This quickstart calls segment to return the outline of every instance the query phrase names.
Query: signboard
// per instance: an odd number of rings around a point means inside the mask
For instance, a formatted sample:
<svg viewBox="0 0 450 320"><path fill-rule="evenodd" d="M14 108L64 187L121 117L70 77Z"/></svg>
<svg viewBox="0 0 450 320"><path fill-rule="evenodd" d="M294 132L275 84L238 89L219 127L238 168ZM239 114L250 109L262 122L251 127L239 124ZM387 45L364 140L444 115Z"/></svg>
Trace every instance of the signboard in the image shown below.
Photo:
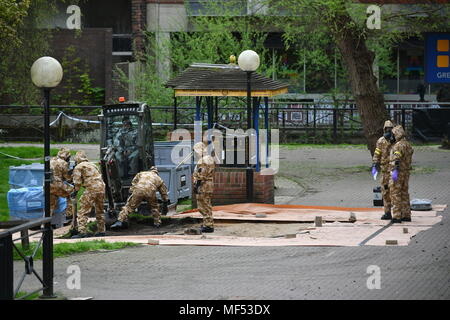
<svg viewBox="0 0 450 320"><path fill-rule="evenodd" d="M428 83L450 83L450 33L427 33L425 39L425 81Z"/></svg>

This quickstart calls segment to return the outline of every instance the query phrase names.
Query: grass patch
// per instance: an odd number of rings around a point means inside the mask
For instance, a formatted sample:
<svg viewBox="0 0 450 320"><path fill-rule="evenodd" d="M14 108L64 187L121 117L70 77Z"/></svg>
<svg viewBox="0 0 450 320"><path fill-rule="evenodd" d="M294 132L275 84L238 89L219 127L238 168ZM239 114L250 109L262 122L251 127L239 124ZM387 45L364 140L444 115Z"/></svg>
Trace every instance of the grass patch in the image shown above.
<svg viewBox="0 0 450 320"><path fill-rule="evenodd" d="M34 162L43 163L43 160L37 160L33 161L13 159L2 154L0 154L0 221L7 221L9 218L9 211L7 203L7 193L10 189L9 182L9 166L19 166L23 164L30 164ZM37 147L0 147L0 152L2 152L14 156L22 158L38 158L43 157L44 152L43 148ZM52 148L51 151L51 155L54 156L58 153L58 149Z"/></svg>
<svg viewBox="0 0 450 320"><path fill-rule="evenodd" d="M22 300L34 300L38 298L39 298L40 294L41 293L38 292L34 293ZM25 296L29 294L29 293L24 291L20 291L16 294L15 299L18 299Z"/></svg>
<svg viewBox="0 0 450 320"><path fill-rule="evenodd" d="M103 240L93 240L91 241L86 241L71 243L61 243L53 245L53 252L54 258L63 257L74 254L78 253L89 252L93 252L103 250L115 250L122 249L128 247L134 247L139 245L139 244L128 242L119 242L109 243ZM31 242L29 248L23 251L21 244L16 244L20 251L24 253L26 256L31 255L35 248L36 248L37 242ZM42 259L42 245L38 250L34 258L36 260ZM14 260L21 260L20 255L14 249Z"/></svg>
<svg viewBox="0 0 450 320"><path fill-rule="evenodd" d="M192 209L192 199L187 198L189 199L184 199L178 202L176 212L179 213L188 210Z"/></svg>

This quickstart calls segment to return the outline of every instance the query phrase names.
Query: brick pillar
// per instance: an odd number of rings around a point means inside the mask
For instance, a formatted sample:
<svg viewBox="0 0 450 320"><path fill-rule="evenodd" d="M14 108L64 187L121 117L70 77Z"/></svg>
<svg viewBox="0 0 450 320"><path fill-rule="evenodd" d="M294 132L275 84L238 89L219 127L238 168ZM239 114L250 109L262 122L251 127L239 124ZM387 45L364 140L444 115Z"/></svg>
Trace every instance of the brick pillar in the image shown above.
<svg viewBox="0 0 450 320"><path fill-rule="evenodd" d="M131 10L132 18L132 39L134 46L134 53L133 53L136 58L141 53L143 53L144 47L143 31L145 31L146 17L146 10L147 0L131 0L131 4L132 8Z"/></svg>
<svg viewBox="0 0 450 320"><path fill-rule="evenodd" d="M212 202L213 206L247 202L246 181L246 169L232 168L217 167L215 172L214 181L214 192ZM274 175L261 175L260 173L254 172L254 203L263 203L274 204ZM193 195L193 207L196 207L195 195Z"/></svg>

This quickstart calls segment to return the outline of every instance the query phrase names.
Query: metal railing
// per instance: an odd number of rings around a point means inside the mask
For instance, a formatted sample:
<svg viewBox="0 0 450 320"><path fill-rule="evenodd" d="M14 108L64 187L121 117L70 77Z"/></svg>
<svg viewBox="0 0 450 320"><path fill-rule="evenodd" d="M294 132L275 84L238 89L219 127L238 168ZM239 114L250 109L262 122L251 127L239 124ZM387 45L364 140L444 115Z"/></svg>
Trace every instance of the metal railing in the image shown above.
<svg viewBox="0 0 450 320"><path fill-rule="evenodd" d="M0 300L24 299L40 291L44 292L41 298L53 298L53 230L51 224L51 217L47 217L20 224L0 232ZM31 236L42 233L42 235L33 251L31 255L27 255L16 246L15 242ZM43 286L17 299L17 295L27 275L34 275ZM25 263L25 269L21 276L17 286L14 288L14 249ZM42 278L34 268L34 258L42 244L43 250ZM39 226L39 230L28 235L23 232ZM13 239L13 235L20 232L21 237Z"/></svg>
<svg viewBox="0 0 450 320"><path fill-rule="evenodd" d="M337 108L330 102L319 102L271 101L269 109L269 128L278 128L281 132L292 131L303 131L314 136L319 131L330 131L335 138L339 133L362 133L362 125L359 112L354 102L340 103ZM151 106L153 121L167 125L158 126L158 129L167 129L171 130L175 120L177 128L192 128L195 117L195 107L185 103L183 106L179 105L176 110L176 119L174 119L175 114L173 106ZM408 133L413 130L413 116L414 110L433 108L438 104L450 109L450 103L422 102L386 102L385 105L390 117L394 122L402 125ZM246 128L246 107L241 105L236 107L221 107L213 112L213 123L217 122L231 128ZM87 113L96 109L100 112L101 106L84 106L80 107L68 106L53 106L53 110L76 108ZM3 109L17 110L24 113L40 106L0 106L0 114L4 114ZM202 107L202 120L206 126L207 120L206 108ZM264 119L263 106L260 108L260 118ZM14 114L11 114L11 121L14 122Z"/></svg>

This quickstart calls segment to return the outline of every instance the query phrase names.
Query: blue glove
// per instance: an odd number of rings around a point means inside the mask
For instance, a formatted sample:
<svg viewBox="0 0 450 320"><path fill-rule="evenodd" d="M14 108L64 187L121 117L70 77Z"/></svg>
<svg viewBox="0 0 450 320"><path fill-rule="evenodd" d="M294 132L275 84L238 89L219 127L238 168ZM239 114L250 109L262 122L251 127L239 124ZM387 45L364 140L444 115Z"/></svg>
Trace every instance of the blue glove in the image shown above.
<svg viewBox="0 0 450 320"><path fill-rule="evenodd" d="M378 171L375 165L373 165L372 168L371 173L372 171L372 176L376 177L374 176L376 175Z"/></svg>
<svg viewBox="0 0 450 320"><path fill-rule="evenodd" d="M392 172L392 178L395 183L398 179L398 172L399 172L398 168L395 168Z"/></svg>

